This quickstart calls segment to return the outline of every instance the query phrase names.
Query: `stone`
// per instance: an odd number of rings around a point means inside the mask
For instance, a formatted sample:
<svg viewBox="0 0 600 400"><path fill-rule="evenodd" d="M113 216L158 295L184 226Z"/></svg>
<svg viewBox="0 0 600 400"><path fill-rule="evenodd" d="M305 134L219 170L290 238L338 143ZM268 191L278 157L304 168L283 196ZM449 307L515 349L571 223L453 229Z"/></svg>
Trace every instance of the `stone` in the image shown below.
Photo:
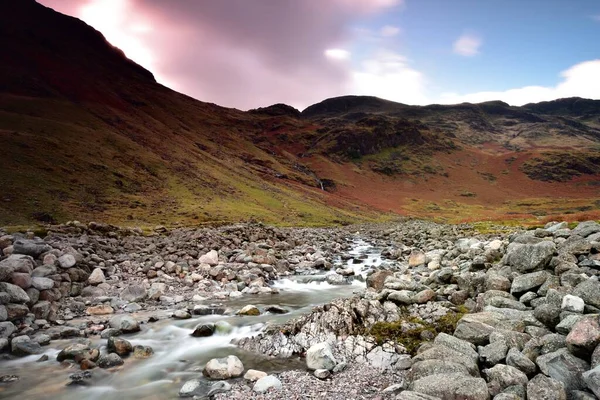
<svg viewBox="0 0 600 400"><path fill-rule="evenodd" d="M265 312L268 312L274 314L285 314L289 312L288 310L282 307L276 305L272 305L265 308Z"/></svg>
<svg viewBox="0 0 600 400"><path fill-rule="evenodd" d="M496 341L498 342L493 342L486 346L481 346L479 349L479 353L481 360L485 365L489 366L493 366L503 361L506 357L508 351L508 347L506 343L502 341Z"/></svg>
<svg viewBox="0 0 600 400"><path fill-rule="evenodd" d="M267 376L268 374L265 372L252 369L249 369L244 375L244 379L254 382L262 378Z"/></svg>
<svg viewBox="0 0 600 400"><path fill-rule="evenodd" d="M579 297L571 295L565 295L562 300L561 309L564 311L579 313L583 313L585 305L585 303L583 299Z"/></svg>
<svg viewBox="0 0 600 400"><path fill-rule="evenodd" d="M50 302L46 301L41 301L37 303L31 309L37 320L38 319L47 319L48 316L50 312L51 306Z"/></svg>
<svg viewBox="0 0 600 400"><path fill-rule="evenodd" d="M536 244L523 244L514 242L508 245L506 256L506 263L520 272L527 272L540 269L544 269L549 263L556 250L556 247L554 243L550 241L542 241Z"/></svg>
<svg viewBox="0 0 600 400"><path fill-rule="evenodd" d="M179 397L192 397L200 399L208 399L219 393L223 393L229 391L232 386L228 383L223 381L215 382L210 382L198 379L191 379L193 380L186 381L179 392Z"/></svg>
<svg viewBox="0 0 600 400"><path fill-rule="evenodd" d="M260 311L256 306L252 305L246 305L236 313L239 315L248 316L256 316L260 315Z"/></svg>
<svg viewBox="0 0 600 400"><path fill-rule="evenodd" d="M96 363L98 367L103 368L110 368L122 365L124 364L124 362L121 357L117 354L113 353L108 353L110 354L105 354L100 356Z"/></svg>
<svg viewBox="0 0 600 400"><path fill-rule="evenodd" d="M587 371L582 374L582 378L585 384L589 390L593 392L596 397L600 397L600 367L595 367L594 369Z"/></svg>
<svg viewBox="0 0 600 400"><path fill-rule="evenodd" d="M147 296L147 291L142 285L138 284L129 284L120 294L120 299L130 302L141 302L145 300Z"/></svg>
<svg viewBox="0 0 600 400"><path fill-rule="evenodd" d="M564 386L558 381L542 374L538 374L527 383L527 400L568 400Z"/></svg>
<svg viewBox="0 0 600 400"><path fill-rule="evenodd" d="M368 276L366 282L367 288L373 288L375 291L379 292L384 288L384 284L387 277L393 276L393 272L388 270L378 270Z"/></svg>
<svg viewBox="0 0 600 400"><path fill-rule="evenodd" d="M10 303L29 303L30 299L26 292L20 287L6 282L0 282L0 292L4 292L8 294Z"/></svg>
<svg viewBox="0 0 600 400"><path fill-rule="evenodd" d="M128 341L124 339L116 337L110 337L107 342L107 351L110 353L115 353L121 356L126 356L130 354L133 350L132 344Z"/></svg>
<svg viewBox="0 0 600 400"><path fill-rule="evenodd" d="M34 258L38 258L42 254L52 250L52 247L47 244L42 240L38 240L18 239L13 244L13 254L22 254L30 256Z"/></svg>
<svg viewBox="0 0 600 400"><path fill-rule="evenodd" d="M215 324L213 323L203 323L196 326L191 334L191 336L196 337L208 337L213 335L215 331Z"/></svg>
<svg viewBox="0 0 600 400"><path fill-rule="evenodd" d="M150 357L154 354L154 350L149 346L139 345L137 345L133 347L133 357L137 359L146 359Z"/></svg>
<svg viewBox="0 0 600 400"><path fill-rule="evenodd" d="M514 278L511 287L511 294L518 294L526 292L539 287L543 285L546 281L548 277L548 273L545 271L539 271L520 275Z"/></svg>
<svg viewBox="0 0 600 400"><path fill-rule="evenodd" d="M224 358L212 359L208 362L203 370L203 374L209 378L217 380L235 378L243 375L244 367L242 363L237 356L230 355L230 356Z"/></svg>
<svg viewBox="0 0 600 400"><path fill-rule="evenodd" d="M453 361L452 362L463 364L470 374L474 376L478 376L479 372L478 360L460 352L442 345L434 344L434 345L419 353L413 357L413 362L428 360Z"/></svg>
<svg viewBox="0 0 600 400"><path fill-rule="evenodd" d="M536 362L542 373L562 383L567 391L584 389L585 385L582 380L581 374L589 369L589 364L585 361L573 355L565 348L556 351L538 356Z"/></svg>
<svg viewBox="0 0 600 400"><path fill-rule="evenodd" d="M212 250L207 253L201 256L199 259L200 264L207 264L211 266L216 266L219 262L218 256L218 252L214 250Z"/></svg>
<svg viewBox="0 0 600 400"><path fill-rule="evenodd" d="M508 387L516 385L521 386L525 388L528 382L528 379L525 373L514 367L502 364L498 364L491 368L482 370L488 381L488 386L490 394L494 396L498 394Z"/></svg>
<svg viewBox="0 0 600 400"><path fill-rule="evenodd" d="M437 374L460 373L464 375L469 375L469 371L463 364L449 360L428 359L422 361L414 362L409 371L409 376L411 381L415 381L426 376Z"/></svg>
<svg viewBox="0 0 600 400"><path fill-rule="evenodd" d="M114 310L110 305L106 304L99 304L101 305L91 306L86 309L86 314L91 315L106 315L113 314Z"/></svg>
<svg viewBox="0 0 600 400"><path fill-rule="evenodd" d="M326 342L322 342L312 346L307 350L306 354L306 358L307 368L310 370L324 369L331 370L335 367L337 362L333 355L330 345Z"/></svg>
<svg viewBox="0 0 600 400"><path fill-rule="evenodd" d="M506 364L510 366L518 369L527 375L531 375L536 372L537 368L536 364L527 357L516 348L511 348L508 352L506 358Z"/></svg>
<svg viewBox="0 0 600 400"><path fill-rule="evenodd" d="M592 279L587 279L586 281L582 282L576 286L572 293L573 297L574 296L580 297L585 303L585 304L600 308L600 282L596 280Z"/></svg>
<svg viewBox="0 0 600 400"><path fill-rule="evenodd" d="M6 310L8 320L15 320L17 319L26 317L29 312L29 310L27 306L22 304L13 304L11 303L4 306Z"/></svg>
<svg viewBox="0 0 600 400"><path fill-rule="evenodd" d="M173 318L178 319L187 319L191 318L191 314L188 311L181 309L179 310L174 311L173 316Z"/></svg>
<svg viewBox="0 0 600 400"><path fill-rule="evenodd" d="M484 379L471 377L458 373L452 373L448 374L436 374L427 376L412 383L408 389L423 394L446 400L489 400L490 396L487 385Z"/></svg>
<svg viewBox="0 0 600 400"><path fill-rule="evenodd" d="M395 400L440 400L440 398L438 397L430 396L425 394L412 391L408 390L406 390L398 394L395 398Z"/></svg>
<svg viewBox="0 0 600 400"><path fill-rule="evenodd" d="M74 343L67 346L58 353L56 358L59 363L65 360L78 360L82 359L89 358L90 348L89 343Z"/></svg>
<svg viewBox="0 0 600 400"><path fill-rule="evenodd" d="M32 286L32 280L30 275L29 273L15 272L11 275L11 283L25 290Z"/></svg>
<svg viewBox="0 0 600 400"><path fill-rule="evenodd" d="M105 278L104 273L101 268L95 268L89 276L88 279L88 283L95 286L105 282Z"/></svg>
<svg viewBox="0 0 600 400"><path fill-rule="evenodd" d="M331 376L331 372L329 370L325 369L318 369L313 372L313 374L314 376L319 379L325 379Z"/></svg>
<svg viewBox="0 0 600 400"><path fill-rule="evenodd" d="M409 267L415 267L426 264L427 257L426 256L422 251L417 250L413 250L410 255L408 261Z"/></svg>
<svg viewBox="0 0 600 400"><path fill-rule="evenodd" d="M167 290L167 287L165 283L160 282L156 282L151 285L151 286L148 292L148 298L154 300L158 300L163 296L164 296Z"/></svg>
<svg viewBox="0 0 600 400"><path fill-rule="evenodd" d="M54 286L54 282L52 279L44 277L33 277L32 280L32 286L36 289L41 291L42 290L48 290L53 288Z"/></svg>
<svg viewBox="0 0 600 400"><path fill-rule="evenodd" d="M32 341L30 337L25 335L14 337L11 341L11 351L13 355L20 356L26 356L34 354L38 354L42 353L42 350L40 344L34 341Z"/></svg>
<svg viewBox="0 0 600 400"><path fill-rule="evenodd" d="M586 221L578 224L572 231L573 235L578 235L584 238L593 234L600 232L600 224L595 221Z"/></svg>
<svg viewBox="0 0 600 400"><path fill-rule="evenodd" d="M282 388L282 384L280 380L276 377L272 375L268 375L268 376L261 378L255 383L253 387L253 391L257 393L264 393L271 389L275 390L279 390Z"/></svg>
<svg viewBox="0 0 600 400"><path fill-rule="evenodd" d="M105 296L106 294L105 290L99 287L89 286L85 286L81 291L81 296L84 297L89 297L93 298ZM75 285L72 286L75 287Z"/></svg>
<svg viewBox="0 0 600 400"><path fill-rule="evenodd" d="M128 315L117 315L110 319L109 324L111 328L117 329L124 333L129 333L136 332L140 331L140 327L138 322L132 317Z"/></svg>
<svg viewBox="0 0 600 400"><path fill-rule="evenodd" d="M599 318L596 314L596 316L585 317L578 321L572 328L566 339L566 345L570 352L577 356L584 357L589 356L600 343L600 329Z"/></svg>
<svg viewBox="0 0 600 400"><path fill-rule="evenodd" d="M66 269L73 268L76 264L77 262L75 258L72 254L64 254L58 258L58 262L60 267L64 269Z"/></svg>

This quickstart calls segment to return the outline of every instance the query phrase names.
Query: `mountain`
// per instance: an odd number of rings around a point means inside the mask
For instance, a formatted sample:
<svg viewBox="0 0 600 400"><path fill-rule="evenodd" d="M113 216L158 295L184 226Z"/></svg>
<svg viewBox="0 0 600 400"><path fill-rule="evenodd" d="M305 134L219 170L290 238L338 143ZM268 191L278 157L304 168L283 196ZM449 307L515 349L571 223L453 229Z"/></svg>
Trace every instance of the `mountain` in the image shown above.
<svg viewBox="0 0 600 400"><path fill-rule="evenodd" d="M294 225L322 225L381 219L390 213L452 218L521 218L534 214L595 213L598 209L600 114L597 100L565 99L515 108L499 101L475 104L411 106L367 96L347 96L325 100L301 112L282 103L246 112L201 102L158 84L151 73L128 59L124 53L107 42L102 34L77 19L56 12L31 0L6 0L0 3L0 51L7 56L0 58L0 189L0 225L94 219L121 224L153 224L184 225L255 218L271 223Z"/></svg>

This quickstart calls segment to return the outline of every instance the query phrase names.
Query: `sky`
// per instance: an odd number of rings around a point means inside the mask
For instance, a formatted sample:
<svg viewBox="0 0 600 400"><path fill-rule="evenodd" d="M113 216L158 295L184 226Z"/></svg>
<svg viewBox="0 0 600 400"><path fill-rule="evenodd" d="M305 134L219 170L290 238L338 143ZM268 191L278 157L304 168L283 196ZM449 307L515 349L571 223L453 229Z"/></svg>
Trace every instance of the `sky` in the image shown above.
<svg viewBox="0 0 600 400"><path fill-rule="evenodd" d="M109 42L124 51L127 56L152 72L160 83L200 100L245 110L283 102L301 109L330 97L352 94L375 96L408 104L445 104L499 100L515 105L575 96L600 99L600 0L183 0L37 0L42 4L81 19L104 34Z"/></svg>

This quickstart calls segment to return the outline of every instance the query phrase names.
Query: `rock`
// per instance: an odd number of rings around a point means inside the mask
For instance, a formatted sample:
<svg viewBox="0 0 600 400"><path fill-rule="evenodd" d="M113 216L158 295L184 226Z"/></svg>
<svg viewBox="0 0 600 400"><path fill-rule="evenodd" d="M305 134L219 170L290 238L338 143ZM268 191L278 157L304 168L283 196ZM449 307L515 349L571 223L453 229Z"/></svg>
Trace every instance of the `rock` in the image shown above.
<svg viewBox="0 0 600 400"><path fill-rule="evenodd" d="M254 382L262 378L267 376L268 374L265 372L252 369L250 369L244 374L244 379Z"/></svg>
<svg viewBox="0 0 600 400"><path fill-rule="evenodd" d="M594 369L587 371L582 374L582 378L586 385L588 389L592 391L596 396L596 397L600 397L600 367L595 367Z"/></svg>
<svg viewBox="0 0 600 400"><path fill-rule="evenodd" d="M29 310L26 305L20 304L14 304L10 303L12 304L7 304L4 306L6 310L7 318L9 320L15 320L17 319L26 317L29 312Z"/></svg>
<svg viewBox="0 0 600 400"><path fill-rule="evenodd" d="M259 379L253 386L253 391L257 393L265 393L270 389L279 390L282 388L282 384L280 380L276 377L272 375L269 375Z"/></svg>
<svg viewBox="0 0 600 400"><path fill-rule="evenodd" d="M37 240L17 239L13 244L13 254L22 254L30 256L34 258L38 258L42 254L51 250L53 248L41 240Z"/></svg>
<svg viewBox="0 0 600 400"><path fill-rule="evenodd" d="M151 286L148 292L148 298L154 300L158 300L163 296L164 296L167 290L167 287L165 283L158 282L154 282Z"/></svg>
<svg viewBox="0 0 600 400"><path fill-rule="evenodd" d="M410 369L409 374L411 381L415 381L423 377L431 375L438 374L460 373L464 375L469 375L469 371L463 364L449 360L429 359L426 360L415 362Z"/></svg>
<svg viewBox="0 0 600 400"><path fill-rule="evenodd" d="M331 374L331 373L329 370L325 369L318 369L313 372L313 375L319 379L324 379L328 378Z"/></svg>
<svg viewBox="0 0 600 400"><path fill-rule="evenodd" d="M503 361L506 357L508 351L508 347L506 343L502 341L496 341L498 342L493 342L488 345L484 347L479 347L479 354L481 359L485 365L489 366L493 366Z"/></svg>
<svg viewBox="0 0 600 400"><path fill-rule="evenodd" d="M90 347L88 343L74 343L69 345L62 350L58 353L56 358L59 363L65 360L77 360L84 359L89 357Z"/></svg>
<svg viewBox="0 0 600 400"><path fill-rule="evenodd" d="M372 288L376 291L379 292L383 289L386 278L390 276L393 276L393 272L388 270L378 270L368 276L366 282L367 288Z"/></svg>
<svg viewBox="0 0 600 400"><path fill-rule="evenodd" d="M42 290L48 290L53 288L54 286L54 281L51 279L43 277L33 277L32 280L32 286L36 289L41 291Z"/></svg>
<svg viewBox="0 0 600 400"><path fill-rule="evenodd" d="M591 279L587 279L587 280L577 285L573 291L572 295L580 297L586 304L591 305L597 308L600 308L600 282L596 280Z"/></svg>
<svg viewBox="0 0 600 400"><path fill-rule="evenodd" d="M329 274L327 275L325 280L328 284L333 285L345 285L349 283L347 279L343 276L339 274L335 273L333 274Z"/></svg>
<svg viewBox="0 0 600 400"><path fill-rule="evenodd" d="M395 400L440 400L440 398L438 397L430 396L422 393L418 393L413 391L404 391L395 397Z"/></svg>
<svg viewBox="0 0 600 400"><path fill-rule="evenodd" d="M179 392L179 397L192 397L202 399L208 399L215 395L219 393L223 393L231 389L231 385L228 383L223 381L215 382L210 382L198 379L193 379L185 382Z"/></svg>
<svg viewBox="0 0 600 400"><path fill-rule="evenodd" d="M86 286L88 287L84 287L81 291L81 296L84 297L89 297L93 298L105 296L107 294L106 293L102 288L98 287L90 286Z"/></svg>
<svg viewBox="0 0 600 400"><path fill-rule="evenodd" d="M11 351L13 355L20 356L26 356L34 354L38 354L42 353L42 350L40 344L34 341L32 341L30 337L25 335L14 337L11 341Z"/></svg>
<svg viewBox="0 0 600 400"><path fill-rule="evenodd" d="M64 269L68 269L73 267L75 266L77 262L75 258L72 254L64 254L58 258L58 262L60 267Z"/></svg>
<svg viewBox="0 0 600 400"><path fill-rule="evenodd" d="M600 343L600 331L599 316L592 316L590 317L586 317L578 321L573 327L567 337L566 340L567 347L572 354L584 357L588 357Z"/></svg>
<svg viewBox="0 0 600 400"><path fill-rule="evenodd" d="M600 224L595 221L586 221L578 224L572 231L573 235L578 235L584 238L592 234L600 232Z"/></svg>
<svg viewBox="0 0 600 400"><path fill-rule="evenodd" d="M211 266L216 266L219 262L218 256L218 252L214 250L212 250L207 253L203 255L199 258L199 262L202 264L207 264Z"/></svg>
<svg viewBox="0 0 600 400"><path fill-rule="evenodd" d="M0 282L0 292L4 292L8 294L10 303L29 303L30 299L26 292L20 287L6 282Z"/></svg>
<svg viewBox="0 0 600 400"><path fill-rule="evenodd" d="M114 353L109 353L111 354L107 354L101 355L97 362L97 366L101 368L110 368L122 365L124 364L124 362L120 356Z"/></svg>
<svg viewBox="0 0 600 400"><path fill-rule="evenodd" d="M88 307L85 312L89 315L106 315L113 314L114 310L110 305L106 304L101 304L99 305Z"/></svg>
<svg viewBox="0 0 600 400"><path fill-rule="evenodd" d="M498 364L491 368L482 370L488 381L488 386L490 394L494 396L498 394L508 387L517 385L525 388L528 382L527 376L517 368L502 364Z"/></svg>
<svg viewBox="0 0 600 400"><path fill-rule="evenodd" d="M149 346L139 345L137 345L133 347L133 357L137 359L146 359L152 356L154 353L153 349Z"/></svg>
<svg viewBox="0 0 600 400"><path fill-rule="evenodd" d="M30 274L26 273L18 272L14 272L11 276L11 283L25 290L32 286L32 280Z"/></svg>
<svg viewBox="0 0 600 400"><path fill-rule="evenodd" d="M146 289L142 285L136 284L129 284L120 294L120 299L130 302L141 302L145 300L147 296Z"/></svg>
<svg viewBox="0 0 600 400"><path fill-rule="evenodd" d="M214 323L214 329L216 333L223 334L228 334L232 332L233 328L233 326L229 323L225 321L221 320Z"/></svg>
<svg viewBox="0 0 600 400"><path fill-rule="evenodd" d="M216 359L211 359L206 365L202 373L209 378L218 380L238 377L242 375L244 370L244 366L238 357L231 355L227 357Z"/></svg>
<svg viewBox="0 0 600 400"><path fill-rule="evenodd" d="M458 373L452 373L448 374L435 374L419 379L411 384L409 388L410 390L445 400L488 400L490 396L487 385L484 379L480 378L475 378Z"/></svg>
<svg viewBox="0 0 600 400"><path fill-rule="evenodd" d="M117 315L110 319L109 323L111 328L117 329L124 333L129 333L136 332L140 331L140 327L138 322L132 317L128 315Z"/></svg>
<svg viewBox="0 0 600 400"><path fill-rule="evenodd" d="M516 277L513 281L511 287L511 293L516 294L523 293L539 287L543 285L548 277L548 273L545 271L539 271L521 275Z"/></svg>
<svg viewBox="0 0 600 400"><path fill-rule="evenodd" d="M566 400L567 398L566 392L562 384L559 382L542 374L538 374L527 383L527 400Z"/></svg>
<svg viewBox="0 0 600 400"><path fill-rule="evenodd" d="M434 345L419 353L413 358L413 362L417 362L427 360L431 360L450 361L462 364L472 376L478 376L479 373L478 360L446 346L438 344L434 344Z"/></svg>
<svg viewBox="0 0 600 400"><path fill-rule="evenodd" d="M250 316L256 316L260 315L260 311L256 306L252 305L246 305L236 313L239 315Z"/></svg>
<svg viewBox="0 0 600 400"><path fill-rule="evenodd" d="M105 277L103 271L99 268L95 268L89 276L88 279L88 283L95 286L105 282Z"/></svg>
<svg viewBox="0 0 600 400"><path fill-rule="evenodd" d="M70 382L66 385L68 386L75 385L81 385L86 386L88 383L85 381L92 378L92 373L88 371L83 371L85 372L79 372L69 375Z"/></svg>
<svg viewBox="0 0 600 400"><path fill-rule="evenodd" d="M552 241L543 241L536 244L523 244L513 242L508 246L506 256L506 263L520 272L528 272L534 270L542 269L547 266L556 250L556 247Z"/></svg>
<svg viewBox="0 0 600 400"><path fill-rule="evenodd" d="M326 342L322 342L312 346L307 350L306 355L306 361L308 369L311 370L323 369L332 370L336 365L336 361L333 355L330 345Z"/></svg>
<svg viewBox="0 0 600 400"><path fill-rule="evenodd" d="M208 337L213 335L215 331L215 324L213 323L203 323L196 326L191 334L191 336L196 337Z"/></svg>
<svg viewBox="0 0 600 400"><path fill-rule="evenodd" d="M537 357L536 361L542 373L562 383L567 391L584 389L585 385L582 380L581 374L589 369L589 364L585 361L569 353L567 349L564 348L557 351L541 355Z"/></svg>
<svg viewBox="0 0 600 400"><path fill-rule="evenodd" d="M583 313L585 304L583 299L579 297L571 295L565 295L563 298L561 308L564 311L579 313Z"/></svg>
<svg viewBox="0 0 600 400"><path fill-rule="evenodd" d="M130 354L133 350L132 344L128 341L124 339L116 337L110 337L107 342L107 351L110 353L115 353L121 356L126 356Z"/></svg>
<svg viewBox="0 0 600 400"><path fill-rule="evenodd" d="M173 318L178 319L187 319L191 318L191 314L188 311L180 309L181 310L178 310L174 311L173 316Z"/></svg>
<svg viewBox="0 0 600 400"><path fill-rule="evenodd" d="M282 307L276 305L272 305L265 308L265 312L268 312L274 314L285 314L289 312L288 310Z"/></svg>
<svg viewBox="0 0 600 400"><path fill-rule="evenodd" d="M508 352L506 358L506 364L513 367L518 369L527 375L531 375L536 372L537 368L534 362L533 362L516 348L511 348Z"/></svg>
<svg viewBox="0 0 600 400"><path fill-rule="evenodd" d="M426 255L422 251L414 250L410 254L408 262L410 268L411 267L417 267L417 266L426 264L426 259L427 261Z"/></svg>

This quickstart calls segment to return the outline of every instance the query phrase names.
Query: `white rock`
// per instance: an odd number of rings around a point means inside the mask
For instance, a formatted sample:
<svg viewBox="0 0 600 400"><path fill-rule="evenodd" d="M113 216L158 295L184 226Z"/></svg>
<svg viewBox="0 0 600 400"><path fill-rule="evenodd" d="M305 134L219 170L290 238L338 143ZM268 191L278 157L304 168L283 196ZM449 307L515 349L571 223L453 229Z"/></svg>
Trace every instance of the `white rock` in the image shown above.
<svg viewBox="0 0 600 400"><path fill-rule="evenodd" d="M64 254L58 258L59 266L65 269L71 268L76 265L76 260L74 256L71 254Z"/></svg>
<svg viewBox="0 0 600 400"><path fill-rule="evenodd" d="M579 297L571 295L565 295L563 298L562 304L561 306L562 310L574 312L579 313L583 313L585 304L583 299Z"/></svg>
<svg viewBox="0 0 600 400"><path fill-rule="evenodd" d="M218 258L218 252L214 250L212 250L207 253L203 255L199 258L199 262L202 264L207 264L213 266L217 265L219 261Z"/></svg>
<svg viewBox="0 0 600 400"><path fill-rule="evenodd" d="M280 390L282 388L282 384L280 380L276 377L272 375L269 375L259 379L255 384L252 391L259 393L263 393L267 391L272 388L276 390Z"/></svg>
<svg viewBox="0 0 600 400"><path fill-rule="evenodd" d="M99 268L95 268L90 275L88 279L88 283L91 285L98 285L104 282L105 282L105 277L103 271Z"/></svg>
<svg viewBox="0 0 600 400"><path fill-rule="evenodd" d="M216 379L220 380L238 377L242 375L244 370L244 366L238 357L231 355L225 358L212 359L207 363L203 371L204 375L212 379Z"/></svg>
<svg viewBox="0 0 600 400"><path fill-rule="evenodd" d="M324 379L328 378L331 374L331 373L329 370L325 369L318 369L314 371L314 376L320 379Z"/></svg>
<svg viewBox="0 0 600 400"><path fill-rule="evenodd" d="M330 345L326 342L322 342L314 345L309 348L306 354L306 360L308 369L312 370L323 369L331 370L336 366L336 361L333 355Z"/></svg>
<svg viewBox="0 0 600 400"><path fill-rule="evenodd" d="M244 376L244 379L254 382L259 380L260 379L265 377L269 375L265 372L252 369L249 369Z"/></svg>

